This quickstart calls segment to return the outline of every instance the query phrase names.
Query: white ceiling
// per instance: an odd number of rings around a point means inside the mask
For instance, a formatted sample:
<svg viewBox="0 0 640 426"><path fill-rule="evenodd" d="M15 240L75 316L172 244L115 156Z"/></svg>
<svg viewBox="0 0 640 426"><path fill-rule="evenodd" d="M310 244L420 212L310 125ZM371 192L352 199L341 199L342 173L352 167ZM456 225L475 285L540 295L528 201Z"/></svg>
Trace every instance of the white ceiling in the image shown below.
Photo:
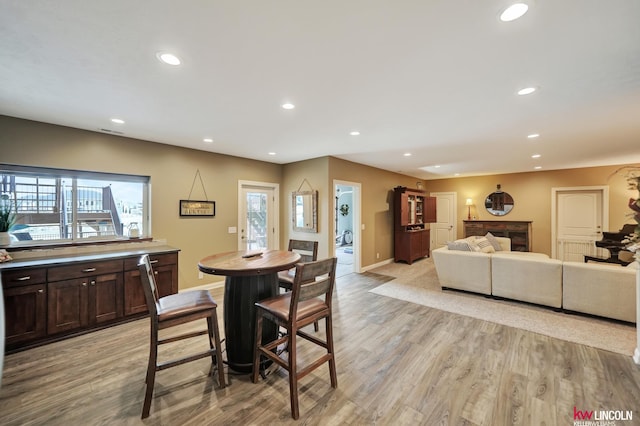
<svg viewBox="0 0 640 426"><path fill-rule="evenodd" d="M539 164L544 170L640 162L640 0L534 0L524 18L508 23L499 22L498 15L511 1L504 0L243 0L209 1L141 0L80 1L0 0L0 114L95 131L106 129L130 137L283 164L328 155L425 179L527 171ZM183 64L176 68L158 62L158 51L170 51L182 58ZM514 92L526 86L539 86L538 93L517 97ZM297 106L288 112L279 106L288 100ZM122 126L110 122L112 116L126 120ZM204 136L214 138L213 144L203 143ZM527 139L530 133L540 133L539 139ZM349 136L351 130L360 130L361 136Z"/></svg>

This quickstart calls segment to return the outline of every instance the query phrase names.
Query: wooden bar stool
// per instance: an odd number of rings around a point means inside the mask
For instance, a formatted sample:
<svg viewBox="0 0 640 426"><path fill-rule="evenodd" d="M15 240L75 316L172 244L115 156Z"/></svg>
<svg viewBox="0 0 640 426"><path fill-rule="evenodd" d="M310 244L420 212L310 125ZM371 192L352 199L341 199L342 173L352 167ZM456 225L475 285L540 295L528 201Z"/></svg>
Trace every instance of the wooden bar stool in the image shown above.
<svg viewBox="0 0 640 426"><path fill-rule="evenodd" d="M212 363L210 374L217 368L219 384L222 389L226 386L224 375L219 329L216 311L217 305L208 291L188 291L159 298L153 270L148 255L143 255L138 265L150 317L151 332L149 357L146 378L146 391L142 414L143 419L149 416L156 371L162 370L206 357L211 357ZM208 334L209 350L158 364L157 359L159 345L160 345L198 336ZM201 319L207 319L207 329L159 339L159 331L164 329Z"/></svg>
<svg viewBox="0 0 640 426"><path fill-rule="evenodd" d="M332 327L332 295L335 284L335 272L337 257L324 260L297 264L291 291L256 303L256 335L253 365L252 381L257 383L261 357L266 357L287 370L289 378L291 413L294 419L299 419L298 381L315 369L328 362L330 375L331 386L337 389L337 380ZM298 370L296 353L297 353L296 343L297 335L326 349L326 353L303 368ZM263 321L265 318L286 329L286 334L272 341L265 343L261 342ZM325 319L326 331L326 342L305 332L300 329L323 318ZM285 343L288 348L288 356L285 360L276 353L277 347Z"/></svg>
<svg viewBox="0 0 640 426"><path fill-rule="evenodd" d="M288 246L288 251L292 251L301 255L301 262L304 263L318 260L317 259L318 245L317 241L300 240L290 239ZM284 289L285 292L290 291L292 287L295 273L295 268L278 272L279 288ZM317 321L314 324L314 330L319 332L319 325Z"/></svg>
<svg viewBox="0 0 640 426"><path fill-rule="evenodd" d="M301 255L301 262L304 263L317 260L318 242L316 241L299 240L289 239L288 251L294 251ZM281 271L278 273L279 287L287 291L291 291L295 272L295 268L285 271Z"/></svg>

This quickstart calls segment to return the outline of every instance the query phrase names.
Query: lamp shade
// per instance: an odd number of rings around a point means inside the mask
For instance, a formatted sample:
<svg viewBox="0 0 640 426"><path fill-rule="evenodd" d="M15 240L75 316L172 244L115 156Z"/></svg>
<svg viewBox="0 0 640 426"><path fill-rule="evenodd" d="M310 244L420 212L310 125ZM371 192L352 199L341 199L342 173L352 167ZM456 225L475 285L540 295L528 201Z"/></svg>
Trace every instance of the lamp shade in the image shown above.
<svg viewBox="0 0 640 426"><path fill-rule="evenodd" d="M466 200L466 204L465 205L469 206L473 205L473 200L471 198L467 198Z"/></svg>

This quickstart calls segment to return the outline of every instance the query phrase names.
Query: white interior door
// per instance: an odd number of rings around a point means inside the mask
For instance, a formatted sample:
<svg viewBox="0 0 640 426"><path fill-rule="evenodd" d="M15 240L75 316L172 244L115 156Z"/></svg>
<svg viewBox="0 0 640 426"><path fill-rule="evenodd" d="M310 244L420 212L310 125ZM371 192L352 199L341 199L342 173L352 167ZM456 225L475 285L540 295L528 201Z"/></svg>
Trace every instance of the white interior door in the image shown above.
<svg viewBox="0 0 640 426"><path fill-rule="evenodd" d="M583 261L585 255L604 255L603 251L595 246L595 242L602 238L605 210L604 195L602 189L576 189L557 190L555 194L556 208L556 227L555 257L561 260L578 261Z"/></svg>
<svg viewBox="0 0 640 426"><path fill-rule="evenodd" d="M277 220L278 214L278 184L255 182L239 181L238 234L238 250L278 249L279 245L278 237L279 233Z"/></svg>
<svg viewBox="0 0 640 426"><path fill-rule="evenodd" d="M436 206L437 222L430 225L431 251L447 244L445 242L455 240L457 231L456 224L457 194L454 192L436 192L429 195L436 197Z"/></svg>

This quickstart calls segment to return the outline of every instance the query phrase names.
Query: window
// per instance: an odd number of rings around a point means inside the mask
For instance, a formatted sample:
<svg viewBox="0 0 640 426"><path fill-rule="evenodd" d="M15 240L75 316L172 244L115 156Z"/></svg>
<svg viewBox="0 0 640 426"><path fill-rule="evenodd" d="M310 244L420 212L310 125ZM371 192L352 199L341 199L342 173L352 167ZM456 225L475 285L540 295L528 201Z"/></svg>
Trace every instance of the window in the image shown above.
<svg viewBox="0 0 640 426"><path fill-rule="evenodd" d="M93 172L7 165L0 164L0 193L4 198L8 198L16 214L16 222L9 231L13 245L27 245L34 241L53 242L116 239L127 237L129 227L137 226L140 236L150 235L148 207L149 177L145 176L124 175Z"/></svg>

